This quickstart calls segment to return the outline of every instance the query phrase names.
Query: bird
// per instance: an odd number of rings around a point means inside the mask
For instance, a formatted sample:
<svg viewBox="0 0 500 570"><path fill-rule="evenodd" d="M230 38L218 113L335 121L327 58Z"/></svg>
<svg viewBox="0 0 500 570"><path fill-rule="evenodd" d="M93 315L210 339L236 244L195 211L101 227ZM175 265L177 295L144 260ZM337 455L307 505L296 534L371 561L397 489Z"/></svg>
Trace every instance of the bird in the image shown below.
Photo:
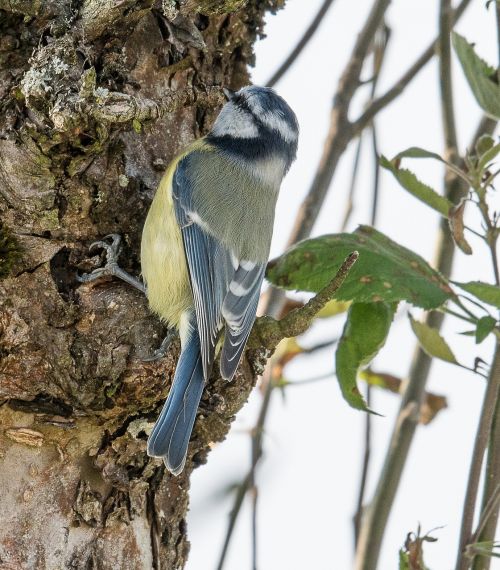
<svg viewBox="0 0 500 570"><path fill-rule="evenodd" d="M141 270L150 307L168 326L178 328L181 344L181 351L169 394L148 439L147 452L149 456L162 458L168 470L176 476L184 469L189 442L203 390L209 379L216 356L220 351L220 375L227 381L232 381L254 323L272 237L276 203L282 180L296 157L299 132L298 120L290 107L273 89L251 85L234 92L224 88L226 101L207 135L195 141L172 161L162 178L147 214L141 239Z"/></svg>

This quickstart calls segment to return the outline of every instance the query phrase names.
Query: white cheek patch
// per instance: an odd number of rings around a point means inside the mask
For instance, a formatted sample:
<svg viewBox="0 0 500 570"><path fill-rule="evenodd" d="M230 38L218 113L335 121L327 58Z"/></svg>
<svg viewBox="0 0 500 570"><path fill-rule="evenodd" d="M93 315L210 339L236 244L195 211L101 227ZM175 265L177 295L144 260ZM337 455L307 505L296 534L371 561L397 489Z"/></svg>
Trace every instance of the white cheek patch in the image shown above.
<svg viewBox="0 0 500 570"><path fill-rule="evenodd" d="M252 116L236 107L233 103L230 102L225 105L214 123L212 130L212 134L216 136L230 136L236 138L258 138L258 128L255 123Z"/></svg>

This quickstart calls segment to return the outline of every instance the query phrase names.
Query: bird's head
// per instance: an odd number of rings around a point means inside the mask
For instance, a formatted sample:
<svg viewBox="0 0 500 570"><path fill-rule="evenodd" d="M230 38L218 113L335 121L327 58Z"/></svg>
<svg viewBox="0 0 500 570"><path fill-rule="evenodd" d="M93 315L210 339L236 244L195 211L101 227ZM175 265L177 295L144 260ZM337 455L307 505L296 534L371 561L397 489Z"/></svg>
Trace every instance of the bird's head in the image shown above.
<svg viewBox="0 0 500 570"><path fill-rule="evenodd" d="M255 86L247 86L236 92L232 92L226 89L224 91L228 100L222 109L213 126L209 136L218 139L225 139L227 145L231 142L239 148L246 144L250 148L260 149L264 152L280 153L287 156L287 162L291 163L296 156L299 130L298 122L294 113L285 100L281 97L271 88Z"/></svg>

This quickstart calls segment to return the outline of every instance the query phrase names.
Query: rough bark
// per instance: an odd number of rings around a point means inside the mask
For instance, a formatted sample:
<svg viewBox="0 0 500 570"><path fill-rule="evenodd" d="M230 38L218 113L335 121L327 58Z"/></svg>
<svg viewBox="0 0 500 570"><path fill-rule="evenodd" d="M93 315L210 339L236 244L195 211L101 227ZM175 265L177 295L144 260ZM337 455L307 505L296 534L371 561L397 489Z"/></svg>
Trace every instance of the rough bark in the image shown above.
<svg viewBox="0 0 500 570"><path fill-rule="evenodd" d="M159 461L146 457L145 441L169 388L178 353L177 342L164 360L148 364L140 360L159 346L164 330L140 293L115 280L83 285L76 281L77 272L88 271L102 262L99 256L88 257L88 245L108 233L120 233L126 241L121 264L132 273L140 273L138 253L142 223L164 167L183 146L206 131L222 103L220 85L236 88L248 82L247 65L252 62L252 43L261 32L265 10L278 8L282 0L196 0L154 2L150 0L0 0L0 565L1 569L171 569L184 567L189 548L185 519L189 500L189 478L193 468L205 462L211 443L223 440L233 418L247 398L255 380L256 368L246 359L231 385L215 377L205 391L191 442L186 469L178 478L170 476Z"/></svg>

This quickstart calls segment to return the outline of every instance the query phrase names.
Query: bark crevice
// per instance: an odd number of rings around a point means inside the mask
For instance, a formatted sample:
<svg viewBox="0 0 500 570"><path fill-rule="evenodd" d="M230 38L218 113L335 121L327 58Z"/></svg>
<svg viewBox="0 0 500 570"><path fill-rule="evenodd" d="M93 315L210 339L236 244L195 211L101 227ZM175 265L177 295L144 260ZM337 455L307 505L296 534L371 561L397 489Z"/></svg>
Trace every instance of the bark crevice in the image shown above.
<svg viewBox="0 0 500 570"><path fill-rule="evenodd" d="M262 31L264 12L278 8L282 1L262 0L244 5L242 1L179 2L180 13L168 15L168 2L84 0L80 2L0 1L0 404L0 512L6 513L0 529L0 562L16 568L131 568L183 568L189 551L185 518L189 499L189 478L193 468L205 462L212 443L223 440L237 411L243 406L255 381L255 372L245 360L231 385L215 377L203 395L185 470L179 477L169 476L160 462L145 454L147 434L168 391L179 350L177 341L162 362L142 362L162 342L164 327L149 311L143 295L114 280L81 285L75 277L100 265L102 256L87 253L90 243L112 232L124 236L123 267L134 274L140 273L138 254L143 220L162 173L169 161L188 143L206 132L222 104L221 86L237 88L248 82L247 65L253 61L252 43Z"/></svg>

